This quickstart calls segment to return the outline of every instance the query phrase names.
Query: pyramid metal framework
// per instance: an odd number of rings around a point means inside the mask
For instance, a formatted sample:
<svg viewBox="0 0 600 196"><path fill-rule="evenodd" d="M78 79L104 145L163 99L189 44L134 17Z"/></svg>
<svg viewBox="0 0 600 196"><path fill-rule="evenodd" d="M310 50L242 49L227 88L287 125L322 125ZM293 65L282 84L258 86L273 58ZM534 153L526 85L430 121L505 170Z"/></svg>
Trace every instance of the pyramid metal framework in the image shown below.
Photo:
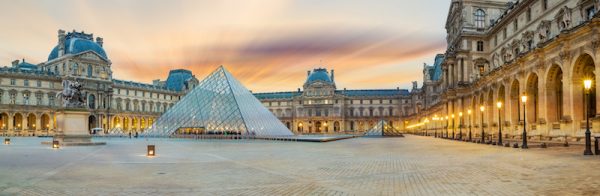
<svg viewBox="0 0 600 196"><path fill-rule="evenodd" d="M383 120L380 120L377 124L364 134L364 136L384 136L399 137L403 137L403 134L392 126L389 125L387 121Z"/></svg>
<svg viewBox="0 0 600 196"><path fill-rule="evenodd" d="M216 134L232 134L266 136L290 136L294 134L287 128L266 108L261 103L258 99L226 70L222 65L203 80L197 86L154 122L151 128L144 133L149 136L169 136L174 134L179 128L201 128L205 130L205 133Z"/></svg>

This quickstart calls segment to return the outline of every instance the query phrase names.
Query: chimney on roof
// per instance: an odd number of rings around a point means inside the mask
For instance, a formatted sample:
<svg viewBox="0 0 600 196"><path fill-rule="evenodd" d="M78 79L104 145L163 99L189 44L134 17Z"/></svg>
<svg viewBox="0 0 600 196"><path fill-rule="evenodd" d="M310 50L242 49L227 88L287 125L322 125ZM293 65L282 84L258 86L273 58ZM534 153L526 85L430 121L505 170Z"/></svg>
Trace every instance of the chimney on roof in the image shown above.
<svg viewBox="0 0 600 196"><path fill-rule="evenodd" d="M301 89L299 88L297 88L297 92L301 92Z"/></svg>
<svg viewBox="0 0 600 196"><path fill-rule="evenodd" d="M65 35L65 31L61 29L59 29L58 32L58 57L63 56L65 53L65 41L66 37Z"/></svg>
<svg viewBox="0 0 600 196"><path fill-rule="evenodd" d="M19 60L16 60L12 61L12 66L15 67L19 64Z"/></svg>
<svg viewBox="0 0 600 196"><path fill-rule="evenodd" d="M102 37L97 37L96 39L96 43L99 45L101 46L99 47L103 47L103 38Z"/></svg>
<svg viewBox="0 0 600 196"><path fill-rule="evenodd" d="M307 72L307 77L310 76L311 72L309 69Z"/></svg>
<svg viewBox="0 0 600 196"><path fill-rule="evenodd" d="M334 77L334 71L332 68L331 73L331 78L332 82L335 82Z"/></svg>

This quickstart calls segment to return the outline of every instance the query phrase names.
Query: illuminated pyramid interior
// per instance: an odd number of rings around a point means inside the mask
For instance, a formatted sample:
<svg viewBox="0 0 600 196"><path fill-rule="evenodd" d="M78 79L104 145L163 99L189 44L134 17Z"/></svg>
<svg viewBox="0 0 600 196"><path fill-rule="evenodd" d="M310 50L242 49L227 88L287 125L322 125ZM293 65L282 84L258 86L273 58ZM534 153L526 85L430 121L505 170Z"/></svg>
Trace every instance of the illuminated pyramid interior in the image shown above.
<svg viewBox="0 0 600 196"><path fill-rule="evenodd" d="M366 136L380 136L399 137L403 137L403 134L392 126L388 124L388 122L384 120L380 120L377 124L364 134Z"/></svg>
<svg viewBox="0 0 600 196"><path fill-rule="evenodd" d="M154 123L144 134L151 136L169 136L184 132L189 133L191 129L195 134L236 135L277 136L290 136L294 134L288 129L266 108L262 105L260 101L222 66L221 66L198 84L195 88L168 110L158 119Z"/></svg>

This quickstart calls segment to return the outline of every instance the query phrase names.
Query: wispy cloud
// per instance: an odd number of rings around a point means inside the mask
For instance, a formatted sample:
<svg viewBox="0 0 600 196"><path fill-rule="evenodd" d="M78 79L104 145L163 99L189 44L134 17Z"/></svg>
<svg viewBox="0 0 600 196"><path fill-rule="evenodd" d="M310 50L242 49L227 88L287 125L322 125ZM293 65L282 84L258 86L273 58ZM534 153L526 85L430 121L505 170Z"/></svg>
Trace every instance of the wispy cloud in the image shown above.
<svg viewBox="0 0 600 196"><path fill-rule="evenodd" d="M255 91L273 91L294 90L302 85L306 77L306 71L318 67L336 69L336 80L338 87L359 88L383 88L408 87L410 81L419 79L423 61L431 62L435 53L443 51L445 46L443 24L448 3L444 0L422 2L412 1L384 1L373 3L362 1L279 1L254 0L246 1L37 1L0 2L0 25L7 28L0 33L0 64L7 64L14 59L26 58L33 62L43 62L56 42L56 30L60 28L83 30L105 38L105 48L113 64L113 71L116 78L149 82L153 79L165 78L170 69L180 68L191 69L200 79L220 65L224 65L249 88ZM23 20L9 20L13 16Z"/></svg>

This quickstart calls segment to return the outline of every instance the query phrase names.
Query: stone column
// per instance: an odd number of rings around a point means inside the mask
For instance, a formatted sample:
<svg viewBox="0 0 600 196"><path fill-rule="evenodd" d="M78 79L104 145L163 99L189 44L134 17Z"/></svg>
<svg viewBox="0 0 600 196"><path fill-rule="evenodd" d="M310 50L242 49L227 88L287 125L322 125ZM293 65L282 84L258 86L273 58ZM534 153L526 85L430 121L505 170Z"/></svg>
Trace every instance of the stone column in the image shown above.
<svg viewBox="0 0 600 196"><path fill-rule="evenodd" d="M22 118L21 128L26 132L29 132L30 128L29 126L28 128L29 123L27 122L29 121L28 116L29 116L28 114L24 114ZM25 129L26 128L28 129ZM23 135L23 132L22 133Z"/></svg>
<svg viewBox="0 0 600 196"><path fill-rule="evenodd" d="M573 121L571 123L564 126L565 130L564 130L567 135L574 135L576 131L575 130L579 123L578 123L574 113L574 107L581 107L581 104L580 106L576 106L573 104L578 104L579 102L572 99L574 92L572 91L574 91L572 83L573 83L571 79L566 79L564 80L563 81L563 115L566 116L571 117L569 118ZM568 73L563 73L564 76L568 76Z"/></svg>
<svg viewBox="0 0 600 196"><path fill-rule="evenodd" d="M538 132L543 135L548 135L549 131L549 121L547 113L547 101L548 97L547 94L546 81L546 77L547 76L543 75L542 76L538 76L538 95L539 99L538 108L538 119L536 119ZM540 119L544 119L541 122Z"/></svg>
<svg viewBox="0 0 600 196"><path fill-rule="evenodd" d="M36 134L36 135L40 134L38 133L37 132L42 130L43 126L41 123L41 119L42 113L38 113L36 116L35 128Z"/></svg>
<svg viewBox="0 0 600 196"><path fill-rule="evenodd" d="M8 129L11 133L13 131L14 125L14 113L9 113L7 114L9 119L8 120Z"/></svg>

